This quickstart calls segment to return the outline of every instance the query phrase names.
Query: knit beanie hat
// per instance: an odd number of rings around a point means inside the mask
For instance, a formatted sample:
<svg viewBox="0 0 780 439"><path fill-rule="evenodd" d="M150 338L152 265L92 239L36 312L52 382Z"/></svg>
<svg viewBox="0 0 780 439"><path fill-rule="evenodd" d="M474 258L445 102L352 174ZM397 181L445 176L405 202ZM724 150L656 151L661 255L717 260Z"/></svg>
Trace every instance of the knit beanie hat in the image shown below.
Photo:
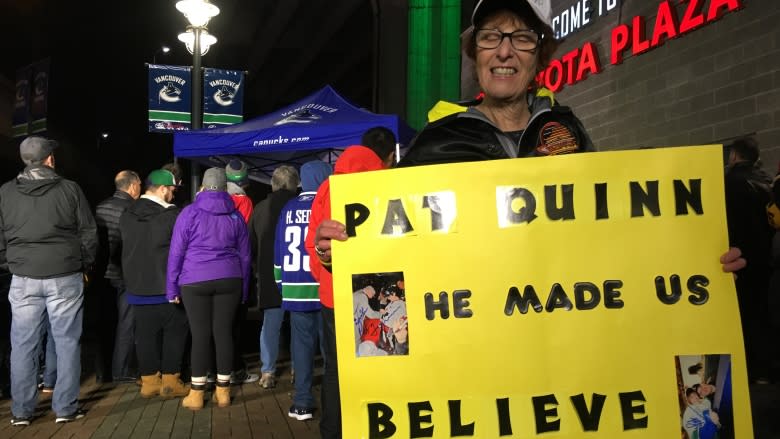
<svg viewBox="0 0 780 439"><path fill-rule="evenodd" d="M226 191L227 183L226 175L224 169L220 168L213 167L205 171L203 178L202 184L205 191Z"/></svg>
<svg viewBox="0 0 780 439"><path fill-rule="evenodd" d="M245 185L248 181L248 168L246 164L242 161L238 159L232 159L227 165L225 169L225 173L228 181L235 183L239 185Z"/></svg>

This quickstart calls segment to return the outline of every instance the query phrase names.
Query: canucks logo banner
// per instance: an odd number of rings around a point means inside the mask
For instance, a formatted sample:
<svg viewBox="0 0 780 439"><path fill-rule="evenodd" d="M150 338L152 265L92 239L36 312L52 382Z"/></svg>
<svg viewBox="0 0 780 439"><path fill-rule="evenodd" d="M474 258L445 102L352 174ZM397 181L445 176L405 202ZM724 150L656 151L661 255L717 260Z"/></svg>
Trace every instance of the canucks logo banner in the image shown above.
<svg viewBox="0 0 780 439"><path fill-rule="evenodd" d="M212 128L236 124L243 122L243 96L244 72L207 68L204 71L204 107L203 124L204 128Z"/></svg>
<svg viewBox="0 0 780 439"><path fill-rule="evenodd" d="M30 88L31 67L28 66L17 71L16 77L15 98L12 119L12 137L18 137L27 136L29 132L28 124L29 120Z"/></svg>
<svg viewBox="0 0 780 439"><path fill-rule="evenodd" d="M49 83L49 60L45 59L32 65L32 73L31 77L32 81L30 91L30 107L31 129L31 133L38 133L46 131L47 127L48 81Z"/></svg>
<svg viewBox="0 0 780 439"><path fill-rule="evenodd" d="M150 132L164 132L190 130L191 126L191 66L173 66L148 64L148 100L149 104L148 111L149 116L148 120Z"/></svg>

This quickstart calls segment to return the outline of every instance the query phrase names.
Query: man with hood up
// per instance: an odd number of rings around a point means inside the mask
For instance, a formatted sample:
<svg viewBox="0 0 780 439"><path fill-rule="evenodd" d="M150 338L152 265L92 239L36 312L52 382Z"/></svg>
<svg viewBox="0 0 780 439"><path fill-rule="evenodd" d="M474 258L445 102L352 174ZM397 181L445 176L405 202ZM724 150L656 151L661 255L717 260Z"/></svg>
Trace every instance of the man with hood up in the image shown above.
<svg viewBox="0 0 780 439"><path fill-rule="evenodd" d="M94 264L97 247L97 227L84 193L75 182L60 177L56 172L53 151L57 146L57 142L38 136L30 136L20 143L20 157L27 167L14 179L0 187L0 255L4 256L3 263L13 275L9 295L12 312L11 341L11 362L12 426L30 426L37 404L36 368L35 362L47 313L51 328L57 355L57 379L52 398L52 406L58 423L73 421L85 416L78 403L81 370L80 355L80 339L82 332L84 273Z"/></svg>
<svg viewBox="0 0 780 439"><path fill-rule="evenodd" d="M310 265L304 242L307 232L312 202L321 183L326 180L332 172L331 165L319 160L313 160L302 165L300 174L302 193L286 203L279 216L275 232L274 255L274 276L282 298L282 309L290 313L291 339L295 392L293 399L293 405L288 412L288 416L300 420L307 420L313 417L315 402L311 391L313 371L313 362L321 332L320 302L317 283L311 275Z"/></svg>

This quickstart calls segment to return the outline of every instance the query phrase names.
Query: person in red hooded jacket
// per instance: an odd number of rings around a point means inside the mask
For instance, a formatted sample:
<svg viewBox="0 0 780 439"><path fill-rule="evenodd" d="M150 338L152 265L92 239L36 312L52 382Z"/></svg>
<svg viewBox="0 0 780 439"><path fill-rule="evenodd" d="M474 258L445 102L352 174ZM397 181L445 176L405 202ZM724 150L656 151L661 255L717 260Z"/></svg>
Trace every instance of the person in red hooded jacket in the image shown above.
<svg viewBox="0 0 780 439"><path fill-rule="evenodd" d="M333 295L333 281L330 269L330 258L314 242L315 233L307 233L305 246L310 256L310 266L312 275L320 283L319 287L320 301L322 305L323 339L325 366L321 395L322 414L320 424L321 438L341 438L341 420L336 347ZM349 146L341 155L335 164L334 171L335 175L379 170L388 168L393 161L396 145L396 138L392 131L383 127L370 128L362 137L360 145ZM309 231L315 231L323 221L328 221L331 217L330 194L329 180L325 180L319 188L313 202L310 216Z"/></svg>

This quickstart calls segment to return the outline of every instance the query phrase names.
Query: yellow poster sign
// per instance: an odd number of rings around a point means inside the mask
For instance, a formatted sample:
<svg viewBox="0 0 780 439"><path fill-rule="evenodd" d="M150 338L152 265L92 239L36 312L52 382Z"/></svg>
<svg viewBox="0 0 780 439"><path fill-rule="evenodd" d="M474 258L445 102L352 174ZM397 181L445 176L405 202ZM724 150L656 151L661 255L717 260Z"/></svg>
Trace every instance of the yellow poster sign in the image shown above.
<svg viewBox="0 0 780 439"><path fill-rule="evenodd" d="M706 146L612 152L422 167L331 177L332 217L347 225L349 241L334 243L335 311L344 438L497 437L534 438L674 438L687 437L752 438L752 430L744 353L733 276L722 272L718 257L727 250L721 147Z"/></svg>

